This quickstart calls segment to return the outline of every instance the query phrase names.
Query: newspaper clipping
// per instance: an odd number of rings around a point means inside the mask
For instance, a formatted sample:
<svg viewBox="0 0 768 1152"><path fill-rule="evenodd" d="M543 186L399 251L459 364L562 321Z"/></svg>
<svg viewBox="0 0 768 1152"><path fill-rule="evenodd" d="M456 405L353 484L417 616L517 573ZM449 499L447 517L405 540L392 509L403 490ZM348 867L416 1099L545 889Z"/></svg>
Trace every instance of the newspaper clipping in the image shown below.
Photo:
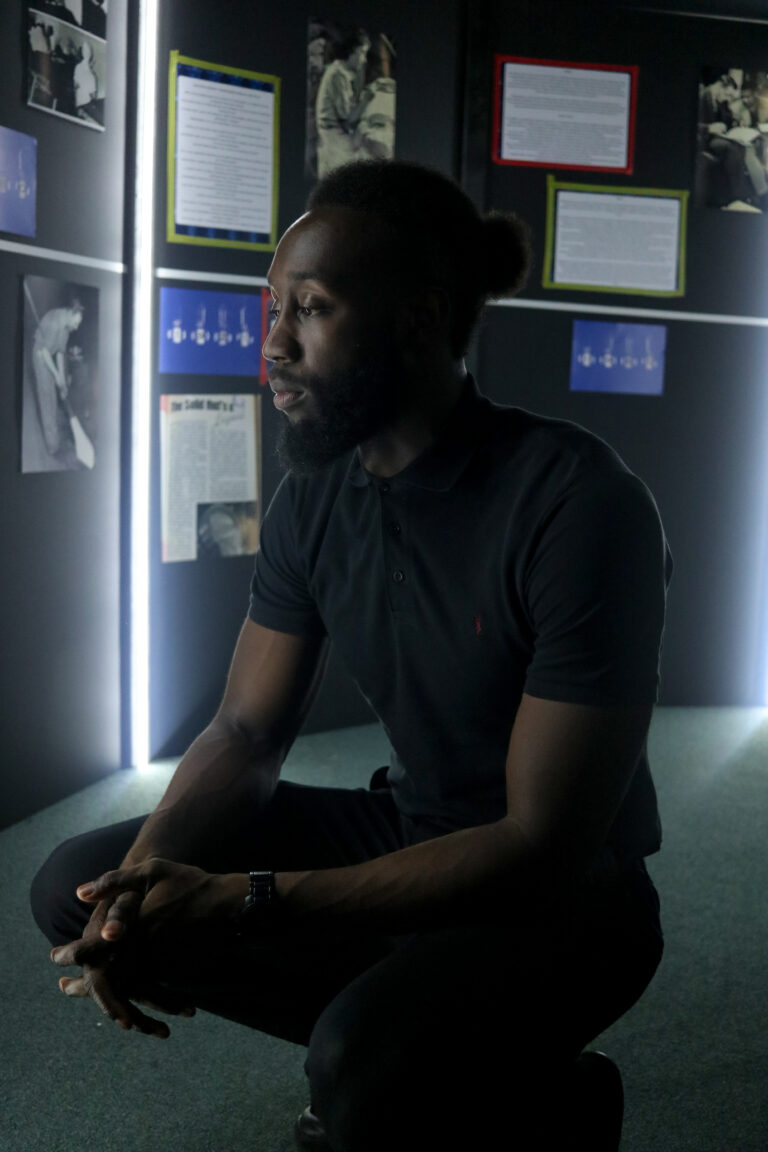
<svg viewBox="0 0 768 1152"><path fill-rule="evenodd" d="M183 561L254 554L257 548L260 501L260 477L259 432L260 398L252 395L186 395L161 396L161 521L163 562Z"/></svg>

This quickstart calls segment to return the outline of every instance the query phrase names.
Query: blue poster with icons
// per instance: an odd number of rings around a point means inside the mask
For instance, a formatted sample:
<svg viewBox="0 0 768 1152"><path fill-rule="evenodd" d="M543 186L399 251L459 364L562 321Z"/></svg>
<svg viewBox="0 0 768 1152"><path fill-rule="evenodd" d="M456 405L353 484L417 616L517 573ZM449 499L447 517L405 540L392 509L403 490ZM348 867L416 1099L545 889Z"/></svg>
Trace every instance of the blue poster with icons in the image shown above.
<svg viewBox="0 0 768 1152"><path fill-rule="evenodd" d="M663 391L666 338L667 330L665 325L653 325L583 321L574 321L573 329L570 378L570 391L607 392L627 394L661 395Z"/></svg>
<svg viewBox="0 0 768 1152"><path fill-rule="evenodd" d="M36 231L37 141L34 137L0 126L0 230L34 238Z"/></svg>
<svg viewBox="0 0 768 1152"><path fill-rule="evenodd" d="M159 349L159 372L170 373L262 377L263 382L263 362L261 356L261 346L267 334L266 322L268 318L263 292L248 294L162 287L160 294Z"/></svg>

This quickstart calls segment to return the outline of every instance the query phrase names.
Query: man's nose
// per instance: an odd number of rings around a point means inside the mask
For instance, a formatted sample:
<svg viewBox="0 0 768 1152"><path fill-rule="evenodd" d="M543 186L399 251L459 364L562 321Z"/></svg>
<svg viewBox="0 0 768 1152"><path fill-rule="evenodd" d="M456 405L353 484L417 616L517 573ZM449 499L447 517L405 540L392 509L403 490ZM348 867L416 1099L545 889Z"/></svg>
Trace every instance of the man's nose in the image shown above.
<svg viewBox="0 0 768 1152"><path fill-rule="evenodd" d="M282 311L276 318L263 344L262 353L265 359L280 363L296 361L298 354L298 346Z"/></svg>

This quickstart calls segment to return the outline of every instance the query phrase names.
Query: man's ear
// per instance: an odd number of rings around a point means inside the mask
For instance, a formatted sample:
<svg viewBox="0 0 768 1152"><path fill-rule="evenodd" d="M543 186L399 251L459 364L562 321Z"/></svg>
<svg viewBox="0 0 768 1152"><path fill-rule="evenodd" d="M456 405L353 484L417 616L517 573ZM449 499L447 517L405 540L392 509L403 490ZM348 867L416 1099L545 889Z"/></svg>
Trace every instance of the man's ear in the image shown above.
<svg viewBox="0 0 768 1152"><path fill-rule="evenodd" d="M451 310L448 294L444 289L437 287L425 287L417 290L402 300L400 314L401 318L400 333L407 344L417 345L432 342L449 331Z"/></svg>

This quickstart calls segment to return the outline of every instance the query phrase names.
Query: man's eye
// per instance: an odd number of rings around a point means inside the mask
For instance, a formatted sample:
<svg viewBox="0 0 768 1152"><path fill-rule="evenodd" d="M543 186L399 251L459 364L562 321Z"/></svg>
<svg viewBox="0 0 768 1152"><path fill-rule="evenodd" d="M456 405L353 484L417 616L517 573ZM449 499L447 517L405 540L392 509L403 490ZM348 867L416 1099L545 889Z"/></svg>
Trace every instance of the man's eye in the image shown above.
<svg viewBox="0 0 768 1152"><path fill-rule="evenodd" d="M268 310L268 315L276 319L279 314L279 310L278 305L272 304Z"/></svg>

